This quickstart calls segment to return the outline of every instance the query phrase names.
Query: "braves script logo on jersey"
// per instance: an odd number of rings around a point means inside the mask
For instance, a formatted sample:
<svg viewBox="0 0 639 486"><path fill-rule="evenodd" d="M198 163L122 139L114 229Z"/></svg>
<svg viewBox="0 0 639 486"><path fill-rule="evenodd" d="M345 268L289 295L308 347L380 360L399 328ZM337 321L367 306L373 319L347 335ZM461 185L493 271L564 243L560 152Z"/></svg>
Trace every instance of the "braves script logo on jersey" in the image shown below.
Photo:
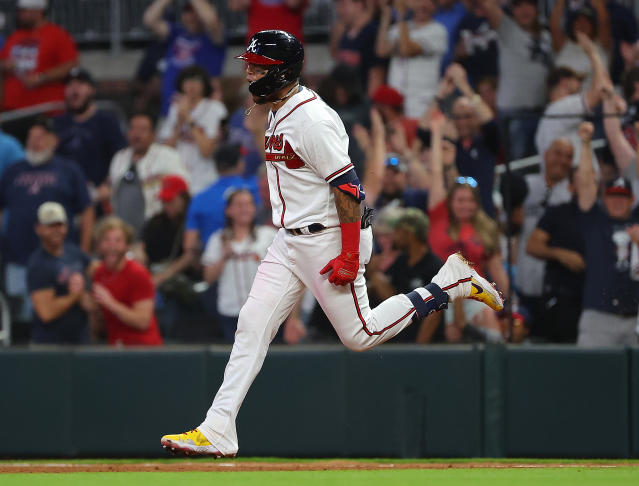
<svg viewBox="0 0 639 486"><path fill-rule="evenodd" d="M284 162L287 168L292 169L297 169L304 166L304 162L294 151L288 142L284 140L283 134L276 135L274 134L269 137L265 137L265 142L266 160L272 162ZM275 153L281 151L281 153Z"/></svg>

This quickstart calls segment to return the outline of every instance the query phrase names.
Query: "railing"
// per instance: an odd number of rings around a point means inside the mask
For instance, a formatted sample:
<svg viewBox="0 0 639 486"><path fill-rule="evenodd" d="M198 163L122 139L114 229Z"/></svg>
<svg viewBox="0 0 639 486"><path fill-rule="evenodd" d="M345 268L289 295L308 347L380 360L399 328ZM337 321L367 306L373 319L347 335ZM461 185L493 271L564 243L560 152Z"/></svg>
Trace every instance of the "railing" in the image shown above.
<svg viewBox="0 0 639 486"><path fill-rule="evenodd" d="M153 35L142 24L143 13L150 4L151 0L51 0L47 15L49 19L65 27L80 44L108 43L114 53L118 53L124 42L148 41ZM305 31L307 35L325 35L329 32L333 14L333 0L311 0L310 5L305 14ZM232 40L242 41L246 31L246 13L228 12L226 0L212 0L225 22L228 37ZM15 0L0 0L0 10L5 16L5 26L2 32L6 35L15 29ZM187 0L179 0L173 3L173 11L179 15L180 8Z"/></svg>

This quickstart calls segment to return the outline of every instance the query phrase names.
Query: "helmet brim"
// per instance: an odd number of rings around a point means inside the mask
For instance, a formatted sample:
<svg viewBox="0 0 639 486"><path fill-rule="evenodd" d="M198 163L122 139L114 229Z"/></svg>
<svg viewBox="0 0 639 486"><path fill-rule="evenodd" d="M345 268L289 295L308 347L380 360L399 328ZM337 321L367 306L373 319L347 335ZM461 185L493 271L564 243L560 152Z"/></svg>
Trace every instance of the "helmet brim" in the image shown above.
<svg viewBox="0 0 639 486"><path fill-rule="evenodd" d="M246 52L240 55L236 56L235 55L235 59L243 60L248 63L259 65L278 65L283 64L283 61L274 59L264 56L249 52Z"/></svg>

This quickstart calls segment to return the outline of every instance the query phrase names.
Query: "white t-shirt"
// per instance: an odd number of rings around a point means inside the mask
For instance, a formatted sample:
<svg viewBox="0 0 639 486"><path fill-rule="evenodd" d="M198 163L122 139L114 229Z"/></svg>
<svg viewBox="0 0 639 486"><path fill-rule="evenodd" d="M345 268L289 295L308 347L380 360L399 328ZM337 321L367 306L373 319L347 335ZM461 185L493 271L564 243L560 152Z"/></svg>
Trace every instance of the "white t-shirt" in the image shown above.
<svg viewBox="0 0 639 486"><path fill-rule="evenodd" d="M591 86L593 76L592 67L590 60L582 48L576 43L568 38L561 49L557 54L555 58L555 66L560 67L569 67L578 73L586 76L583 82L584 90ZM604 66L609 66L609 59L608 55L599 42L594 42L598 54Z"/></svg>
<svg viewBox="0 0 639 486"><path fill-rule="evenodd" d="M353 169L348 153L349 140L340 117L313 90L303 87L274 113L270 111L265 136L265 155L273 220L275 226L289 229L304 228L316 222L330 228L340 224L330 182Z"/></svg>
<svg viewBox="0 0 639 486"><path fill-rule="evenodd" d="M136 168L141 183L145 204L144 219L148 219L162 209L162 203L156 198L161 186L162 178L166 175L177 175L189 182L189 176L185 166L178 152L173 148L153 142L145 156L137 161ZM125 148L117 152L112 159L109 171L109 178L111 182L113 195L117 194L117 189L123 177L130 167L133 153L132 148Z"/></svg>
<svg viewBox="0 0 639 486"><path fill-rule="evenodd" d="M195 141L190 134L188 127L184 126L180 131L180 136L177 142L176 148L184 161L189 174L191 194L195 195L207 188L217 180L218 176L214 161L212 157L207 158L202 156ZM227 115L226 107L220 101L203 98L191 112L191 119L194 124L203 129L206 136L213 139L219 136L220 123ZM164 141L171 137L177 122L177 103L172 103L166 120L159 133L159 138Z"/></svg>
<svg viewBox="0 0 639 486"><path fill-rule="evenodd" d="M247 299L260 262L264 257L277 232L274 228L267 226L256 226L255 231L255 239L249 235L241 241L232 241L230 245L233 254L225 263L218 282L218 295L217 308L219 313L225 316L239 316L240 309ZM222 238L223 230L219 230L209 237L201 262L205 265L210 265L220 261L223 255L223 249Z"/></svg>
<svg viewBox="0 0 639 486"><path fill-rule="evenodd" d="M388 83L404 95L404 115L410 118L417 118L421 117L429 105L436 92L440 77L441 59L448 47L448 35L445 27L437 21L431 21L424 25L416 25L410 20L407 24L411 40L421 46L422 51L419 55L411 57L401 57L395 52L391 57L388 78ZM399 25L393 25L388 31L388 41L397 46L399 38Z"/></svg>

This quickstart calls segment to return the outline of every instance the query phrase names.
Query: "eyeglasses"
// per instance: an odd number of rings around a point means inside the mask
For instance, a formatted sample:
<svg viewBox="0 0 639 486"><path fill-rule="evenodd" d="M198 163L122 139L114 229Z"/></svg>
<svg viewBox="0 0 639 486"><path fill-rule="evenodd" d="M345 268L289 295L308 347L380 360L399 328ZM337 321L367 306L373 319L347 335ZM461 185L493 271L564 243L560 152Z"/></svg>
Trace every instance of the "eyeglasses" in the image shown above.
<svg viewBox="0 0 639 486"><path fill-rule="evenodd" d="M469 185L471 188L475 188L479 185L478 184L477 180L472 177L465 177L461 176L463 177L457 177L455 180L456 183L461 184Z"/></svg>

